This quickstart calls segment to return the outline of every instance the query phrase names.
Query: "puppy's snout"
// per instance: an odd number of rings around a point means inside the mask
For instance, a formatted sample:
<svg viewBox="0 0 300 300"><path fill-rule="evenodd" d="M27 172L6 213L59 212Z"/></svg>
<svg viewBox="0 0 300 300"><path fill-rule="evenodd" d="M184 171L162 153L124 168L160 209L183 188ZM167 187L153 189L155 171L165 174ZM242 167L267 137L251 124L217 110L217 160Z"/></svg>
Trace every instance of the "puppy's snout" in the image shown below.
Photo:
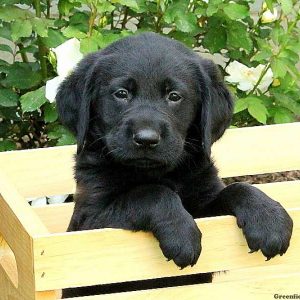
<svg viewBox="0 0 300 300"><path fill-rule="evenodd" d="M155 130L150 128L144 128L137 131L137 132L133 134L133 143L139 147L150 148L155 148L159 143L161 138L159 133Z"/></svg>

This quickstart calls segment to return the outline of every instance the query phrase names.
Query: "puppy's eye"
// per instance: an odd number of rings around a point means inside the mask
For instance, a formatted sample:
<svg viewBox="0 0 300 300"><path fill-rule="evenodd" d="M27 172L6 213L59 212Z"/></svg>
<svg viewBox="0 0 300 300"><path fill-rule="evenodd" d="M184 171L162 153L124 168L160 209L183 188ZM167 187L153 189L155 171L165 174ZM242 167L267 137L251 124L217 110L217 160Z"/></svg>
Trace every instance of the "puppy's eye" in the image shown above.
<svg viewBox="0 0 300 300"><path fill-rule="evenodd" d="M125 89L118 89L117 91L112 94L117 98L121 99L122 100L127 100L129 98L129 94L127 90Z"/></svg>
<svg viewBox="0 0 300 300"><path fill-rule="evenodd" d="M177 92L173 91L169 93L167 99L168 100L172 102L177 102L181 100L182 98Z"/></svg>

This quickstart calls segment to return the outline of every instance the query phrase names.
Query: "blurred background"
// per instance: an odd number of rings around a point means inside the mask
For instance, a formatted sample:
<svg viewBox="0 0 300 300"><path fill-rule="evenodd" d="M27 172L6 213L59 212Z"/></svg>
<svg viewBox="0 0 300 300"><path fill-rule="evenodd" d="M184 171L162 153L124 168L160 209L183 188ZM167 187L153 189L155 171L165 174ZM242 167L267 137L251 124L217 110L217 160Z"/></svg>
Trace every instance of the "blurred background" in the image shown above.
<svg viewBox="0 0 300 300"><path fill-rule="evenodd" d="M58 85L72 70L78 61L86 54L103 48L118 39L145 31L153 31L181 41L200 55L213 59L219 66L224 78L235 98L235 112L231 127L255 126L264 124L285 123L300 120L299 71L300 33L299 24L299 1L288 0L244 1L212 0L208 1L166 0L62 0L56 1L0 0L0 151L44 147L71 144L75 143L75 139L58 121L55 106L55 94Z"/></svg>

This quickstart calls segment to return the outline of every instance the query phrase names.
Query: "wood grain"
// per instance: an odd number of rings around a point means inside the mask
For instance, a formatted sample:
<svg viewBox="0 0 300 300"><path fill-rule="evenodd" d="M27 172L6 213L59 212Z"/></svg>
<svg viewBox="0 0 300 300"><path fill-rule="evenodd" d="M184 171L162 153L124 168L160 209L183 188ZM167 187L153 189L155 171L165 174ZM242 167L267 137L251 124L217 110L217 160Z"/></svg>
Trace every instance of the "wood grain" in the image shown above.
<svg viewBox="0 0 300 300"><path fill-rule="evenodd" d="M179 270L173 262L166 262L158 245L152 234L139 232L135 233L129 231L113 229L93 230L87 231L47 235L34 238L35 283L38 291L51 289L135 280L174 276L205 272L240 269L250 267L292 264L300 266L300 258L299 254L300 248L300 209L289 210L294 222L294 230L290 248L286 255L278 257L266 262L261 253L248 254L248 248L245 240L233 217L225 216L221 217L198 219L197 223L203 234L202 243L203 248L201 256L196 266Z"/></svg>
<svg viewBox="0 0 300 300"><path fill-rule="evenodd" d="M226 283L206 284L175 287L132 292L84 297L72 298L78 300L160 300L173 299L188 300L211 299L221 300L230 298L231 299L256 300L277 299L273 295L290 295L299 294L298 286L300 281L300 273L299 273L289 275L263 279L250 281L240 281L232 283Z"/></svg>
<svg viewBox="0 0 300 300"><path fill-rule="evenodd" d="M300 122L294 123L274 125L242 128L227 130L222 138L213 145L213 157L220 172L220 176L224 178L226 177L257 174L270 173L282 171L296 170L300 170L300 157L299 153L300 143Z"/></svg>
<svg viewBox="0 0 300 300"><path fill-rule="evenodd" d="M0 220L0 240L2 240L0 247L0 264L1 300L35 300L34 264L33 260L32 235L39 234L48 234L47 229L35 214L20 194L14 188L7 178L2 174L0 174L0 211L1 215ZM10 252L10 248L13 252L14 256ZM15 262L17 266L15 269Z"/></svg>
<svg viewBox="0 0 300 300"><path fill-rule="evenodd" d="M62 203L64 204L49 205L41 207L33 207L34 210L44 224L51 233L65 232L67 228L73 212L74 204L72 203ZM274 199L278 201L287 209L300 207L300 181L292 181L288 182L280 182L265 184L259 184L255 186L263 191L267 194Z"/></svg>
<svg viewBox="0 0 300 300"><path fill-rule="evenodd" d="M294 170L300 169L300 157L299 153L300 143L300 122L294 123L245 128L231 129L227 130L224 136L219 141L214 144L212 151L212 155L220 172L221 177L225 177L265 173ZM25 197L33 197L74 193L75 189L75 184L73 178L73 169L74 163L73 156L76 151L76 146L63 146L42 149L19 151L15 151L0 153L0 159L1 171L6 172L21 194Z"/></svg>

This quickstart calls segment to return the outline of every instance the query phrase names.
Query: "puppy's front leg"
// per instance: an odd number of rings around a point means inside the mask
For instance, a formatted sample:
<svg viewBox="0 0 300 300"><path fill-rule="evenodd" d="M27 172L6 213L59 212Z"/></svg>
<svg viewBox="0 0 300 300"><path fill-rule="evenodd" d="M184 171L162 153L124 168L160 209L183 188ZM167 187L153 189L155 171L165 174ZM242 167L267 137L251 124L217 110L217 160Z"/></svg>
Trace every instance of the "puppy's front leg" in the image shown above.
<svg viewBox="0 0 300 300"><path fill-rule="evenodd" d="M238 226L242 229L251 252L261 250L268 260L278 254L282 255L287 251L292 234L293 224L292 220L284 208L280 204L269 197L264 193L258 189L248 184L242 183L236 183L230 185L223 189L213 203L213 207L210 208L211 211L219 212L221 214L230 214L236 216Z"/></svg>
<svg viewBox="0 0 300 300"><path fill-rule="evenodd" d="M106 195L98 198L94 205L90 205L91 198L87 195L76 204L69 231L108 227L115 228L121 228L136 231L151 231L158 240L161 249L163 253L168 260L173 260L179 267L183 268L189 265L194 265L198 260L201 250L201 234L193 218L184 208L179 195L166 186L153 184L148 184L135 187L124 193L114 195ZM100 204L105 202L105 206Z"/></svg>
<svg viewBox="0 0 300 300"><path fill-rule="evenodd" d="M135 220L131 218L133 228L137 228L143 230L151 231L158 240L163 253L168 260L173 260L179 267L183 268L189 265L193 266L198 260L201 250L201 233L191 215L183 207L180 197L173 191L169 188L161 185L143 185L131 191L130 196L132 205L138 209L139 215Z"/></svg>

